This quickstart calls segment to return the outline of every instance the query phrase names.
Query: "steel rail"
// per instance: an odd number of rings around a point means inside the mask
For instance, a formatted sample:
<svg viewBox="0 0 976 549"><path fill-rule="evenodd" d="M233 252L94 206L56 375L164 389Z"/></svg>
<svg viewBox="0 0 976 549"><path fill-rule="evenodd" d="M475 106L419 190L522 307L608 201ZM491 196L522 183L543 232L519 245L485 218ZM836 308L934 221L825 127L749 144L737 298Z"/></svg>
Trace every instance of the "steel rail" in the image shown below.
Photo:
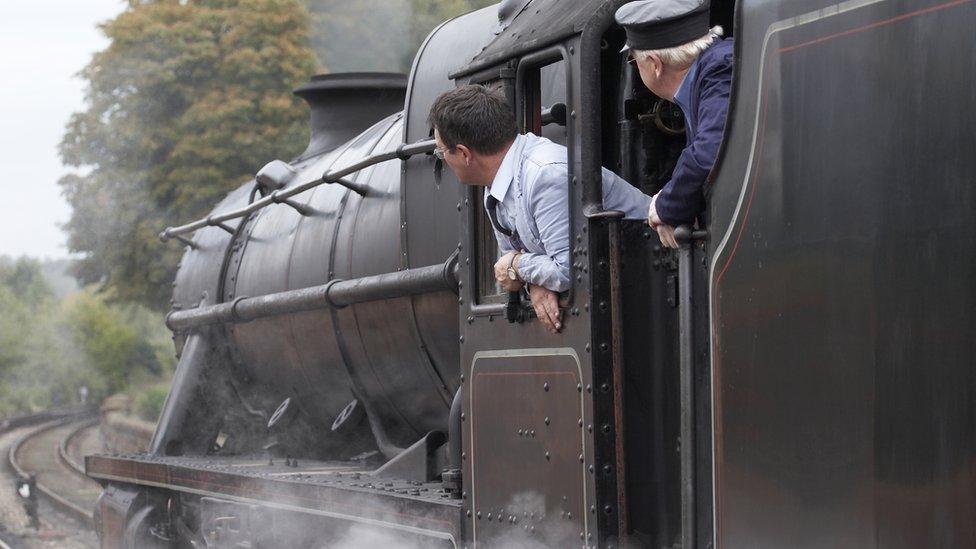
<svg viewBox="0 0 976 549"><path fill-rule="evenodd" d="M43 424L39 427L19 437L10 447L7 458L11 468L20 478L26 478L29 474L17 460L17 453L25 442L31 438L49 430L62 426L76 420L78 416L72 415L51 421ZM90 527L94 526L92 510L86 509L68 500L37 480L35 486L38 492L48 498L53 505L61 511L78 519ZM82 415L94 412L92 410Z"/></svg>
<svg viewBox="0 0 976 549"><path fill-rule="evenodd" d="M224 323L241 323L264 317L319 309L340 308L353 304L442 291L457 291L457 280L454 272L457 260L457 251L445 263L401 271L346 280L336 279L322 285L253 297L239 297L233 301L214 305L171 311L166 318L166 325L171 331L183 330Z"/></svg>
<svg viewBox="0 0 976 549"><path fill-rule="evenodd" d="M58 458L63 464L82 477L88 478L85 472L83 464L79 463L70 456L68 452L68 448L72 440L76 436L86 429L98 424L98 418L93 418L90 420L82 423L75 429L62 438L58 447Z"/></svg>
<svg viewBox="0 0 976 549"><path fill-rule="evenodd" d="M401 144L395 149L371 155L342 169L326 172L321 178L299 184L291 188L277 190L244 207L220 214L215 214L180 226L167 228L158 236L164 242L209 226L215 226L228 229L224 222L243 217L269 206L283 202L296 195L324 184L339 183L346 176L370 166L394 159L405 160L415 155L432 152L436 147L436 142L432 139L408 144ZM180 240L190 245L190 240Z"/></svg>

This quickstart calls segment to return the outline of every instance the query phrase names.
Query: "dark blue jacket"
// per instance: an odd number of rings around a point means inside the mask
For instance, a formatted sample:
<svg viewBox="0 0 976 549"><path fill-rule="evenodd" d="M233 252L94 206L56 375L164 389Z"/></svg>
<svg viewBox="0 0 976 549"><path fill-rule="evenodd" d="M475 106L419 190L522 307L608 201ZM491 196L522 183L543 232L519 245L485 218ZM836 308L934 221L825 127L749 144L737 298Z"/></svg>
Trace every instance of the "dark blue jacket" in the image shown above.
<svg viewBox="0 0 976 549"><path fill-rule="evenodd" d="M658 215L664 223L673 226L694 221L704 210L703 185L715 162L722 139L728 106L733 66L733 42L731 38L716 41L701 53L686 78L692 77L688 112L685 112L687 145L679 157L671 178L658 195L655 206Z"/></svg>

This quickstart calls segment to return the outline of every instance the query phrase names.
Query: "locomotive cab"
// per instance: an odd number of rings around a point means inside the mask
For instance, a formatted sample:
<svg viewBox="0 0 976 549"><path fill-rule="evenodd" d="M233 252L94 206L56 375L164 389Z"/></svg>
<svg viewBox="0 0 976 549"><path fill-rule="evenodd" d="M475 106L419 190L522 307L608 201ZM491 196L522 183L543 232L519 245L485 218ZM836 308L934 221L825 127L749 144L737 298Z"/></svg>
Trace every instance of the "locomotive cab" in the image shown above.
<svg viewBox="0 0 976 549"><path fill-rule="evenodd" d="M683 336L707 333L707 316L691 302L706 303L703 234L690 228L682 251L665 249L645 222L621 220L600 206L599 169L607 167L650 196L664 187L685 144L683 115L677 106L654 96L642 84L635 68L620 51L624 38L622 30L605 21L544 49L520 48L516 38L541 31L540 20L521 27L517 19L471 65L455 75L459 83L475 82L505 90L521 128L567 146L569 171L566 189L570 196L572 288L560 296L564 330L555 335L547 333L536 320L524 294L516 304L496 286L492 269L498 252L480 188L465 188L459 263L462 388L466 401L465 462L463 466L472 539L491 543L527 526L510 522L508 508L518 501L547 502L530 510L528 528L547 532L546 544L567 544L575 540L612 545L623 536L639 547L690 546L711 540L710 402L707 370L708 342ZM713 2L711 20L731 36L732 2ZM479 444L491 444L495 451L488 457L478 451ZM499 523L486 519L493 510L507 519Z"/></svg>

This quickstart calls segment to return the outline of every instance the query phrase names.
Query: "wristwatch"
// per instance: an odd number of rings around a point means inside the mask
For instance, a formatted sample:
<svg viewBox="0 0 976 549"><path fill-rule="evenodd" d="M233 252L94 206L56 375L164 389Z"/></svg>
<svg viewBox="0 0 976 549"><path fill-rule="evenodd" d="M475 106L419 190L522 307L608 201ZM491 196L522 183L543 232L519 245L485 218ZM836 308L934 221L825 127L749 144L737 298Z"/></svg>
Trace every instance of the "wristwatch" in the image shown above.
<svg viewBox="0 0 976 549"><path fill-rule="evenodd" d="M519 281L520 277L514 267L514 262L517 257L522 254L520 252L513 255L509 265L507 269L508 278L513 281Z"/></svg>

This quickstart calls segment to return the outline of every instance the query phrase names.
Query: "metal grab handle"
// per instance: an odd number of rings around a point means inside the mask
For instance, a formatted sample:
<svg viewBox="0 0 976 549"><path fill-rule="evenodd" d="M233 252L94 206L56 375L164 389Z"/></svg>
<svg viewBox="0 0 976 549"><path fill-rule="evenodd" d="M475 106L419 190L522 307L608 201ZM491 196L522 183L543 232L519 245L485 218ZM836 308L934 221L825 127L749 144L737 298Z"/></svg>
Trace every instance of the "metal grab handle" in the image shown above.
<svg viewBox="0 0 976 549"><path fill-rule="evenodd" d="M679 349L680 451L681 535L681 548L688 549L695 547L696 541L696 458L694 352L693 279L693 242L707 237L707 231L697 231L687 225L682 225L675 228L674 236L678 246L678 305Z"/></svg>

